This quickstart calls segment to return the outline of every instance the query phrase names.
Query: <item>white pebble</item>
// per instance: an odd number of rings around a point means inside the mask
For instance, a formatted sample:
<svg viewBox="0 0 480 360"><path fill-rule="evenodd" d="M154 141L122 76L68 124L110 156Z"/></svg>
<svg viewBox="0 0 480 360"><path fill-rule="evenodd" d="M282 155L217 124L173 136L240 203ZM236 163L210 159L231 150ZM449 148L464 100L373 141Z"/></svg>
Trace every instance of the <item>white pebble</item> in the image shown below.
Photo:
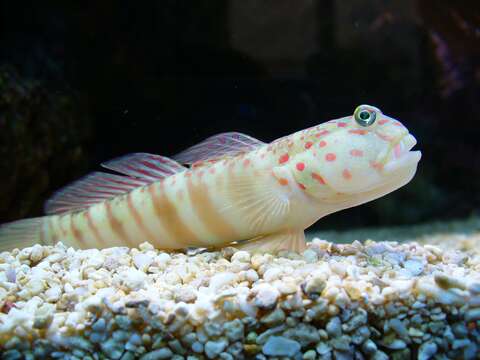
<svg viewBox="0 0 480 360"><path fill-rule="evenodd" d="M239 262L246 263L250 262L251 256L249 252L240 250L234 253L231 258L231 262Z"/></svg>

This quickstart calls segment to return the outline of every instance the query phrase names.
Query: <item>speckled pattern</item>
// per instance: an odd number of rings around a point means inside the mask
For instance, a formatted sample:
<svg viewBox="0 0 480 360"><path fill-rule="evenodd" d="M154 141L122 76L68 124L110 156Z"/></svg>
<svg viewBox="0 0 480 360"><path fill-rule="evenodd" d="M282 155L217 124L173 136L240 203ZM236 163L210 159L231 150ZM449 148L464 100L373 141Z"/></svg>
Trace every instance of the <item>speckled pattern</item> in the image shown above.
<svg viewBox="0 0 480 360"><path fill-rule="evenodd" d="M230 248L215 252L199 250L185 253L169 253L156 250L147 242L137 248L110 248L102 250L75 250L59 244L53 247L37 246L0 254L0 344L3 359L39 358L84 359L279 359L283 358L304 359L430 359L477 358L480 353L480 254L478 247L480 236L445 235L433 237L429 243L410 242L405 244L365 241L341 246L315 238L303 253L254 254Z"/></svg>

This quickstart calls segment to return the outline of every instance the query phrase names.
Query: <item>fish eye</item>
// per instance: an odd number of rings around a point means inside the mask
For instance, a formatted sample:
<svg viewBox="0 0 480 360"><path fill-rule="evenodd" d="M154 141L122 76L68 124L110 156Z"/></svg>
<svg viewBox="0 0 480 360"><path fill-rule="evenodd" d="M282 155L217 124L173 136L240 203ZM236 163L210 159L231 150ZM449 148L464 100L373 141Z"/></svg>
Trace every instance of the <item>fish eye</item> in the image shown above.
<svg viewBox="0 0 480 360"><path fill-rule="evenodd" d="M376 118L376 112L367 108L363 106L358 106L360 107L357 107L354 113L354 117L356 122L361 126L365 127L370 126L375 122Z"/></svg>

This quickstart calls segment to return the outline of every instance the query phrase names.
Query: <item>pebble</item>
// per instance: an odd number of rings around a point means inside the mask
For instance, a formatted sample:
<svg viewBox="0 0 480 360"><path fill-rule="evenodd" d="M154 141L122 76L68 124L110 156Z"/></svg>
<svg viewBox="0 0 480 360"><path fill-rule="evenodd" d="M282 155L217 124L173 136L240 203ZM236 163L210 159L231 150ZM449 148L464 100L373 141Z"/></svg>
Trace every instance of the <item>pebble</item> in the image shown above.
<svg viewBox="0 0 480 360"><path fill-rule="evenodd" d="M150 255L142 253L138 253L140 254L136 254L133 258L133 261L138 270L145 272L147 271L147 270L153 262L154 258Z"/></svg>
<svg viewBox="0 0 480 360"><path fill-rule="evenodd" d="M422 273L424 269L424 265L422 261L420 260L411 259L404 262L404 268L413 276L418 276Z"/></svg>
<svg viewBox="0 0 480 360"><path fill-rule="evenodd" d="M169 359L172 357L173 353L170 349L165 347L165 348L154 350L141 356L139 360L154 360Z"/></svg>
<svg viewBox="0 0 480 360"><path fill-rule="evenodd" d="M286 317L284 311L278 308L272 312L264 316L260 319L260 322L266 325L270 326L274 326L283 322L285 322L284 321Z"/></svg>
<svg viewBox="0 0 480 360"><path fill-rule="evenodd" d="M325 328L328 334L332 337L337 337L341 336L342 332L342 325L341 321L339 317L333 317L327 323Z"/></svg>
<svg viewBox="0 0 480 360"><path fill-rule="evenodd" d="M473 321L480 320L480 308L474 308L469 310L465 313L465 317L466 321Z"/></svg>
<svg viewBox="0 0 480 360"><path fill-rule="evenodd" d="M314 350L307 350L303 355L303 360L315 360L317 356L316 355L316 351Z"/></svg>
<svg viewBox="0 0 480 360"><path fill-rule="evenodd" d="M259 285L254 288L254 292L256 292L255 299L255 305L262 309L272 309L276 306L278 299L280 295L279 291L271 285L265 283Z"/></svg>
<svg viewBox="0 0 480 360"><path fill-rule="evenodd" d="M231 258L231 262L238 262L245 263L249 263L251 259L251 256L249 252L240 250L234 253Z"/></svg>
<svg viewBox="0 0 480 360"><path fill-rule="evenodd" d="M426 342L421 345L418 352L418 360L426 360L430 359L437 353L438 347L436 343L432 342Z"/></svg>
<svg viewBox="0 0 480 360"><path fill-rule="evenodd" d="M209 359L213 359L216 357L227 347L228 343L226 340L220 340L216 341L208 341L205 345L205 353Z"/></svg>
<svg viewBox="0 0 480 360"><path fill-rule="evenodd" d="M280 336L271 336L267 341L262 348L262 352L266 355L271 356L277 356L294 357L299 353L301 348L300 344L296 341Z"/></svg>
<svg viewBox="0 0 480 360"><path fill-rule="evenodd" d="M303 256L306 262L309 263L314 263L318 261L318 255L315 251L308 249L303 252Z"/></svg>

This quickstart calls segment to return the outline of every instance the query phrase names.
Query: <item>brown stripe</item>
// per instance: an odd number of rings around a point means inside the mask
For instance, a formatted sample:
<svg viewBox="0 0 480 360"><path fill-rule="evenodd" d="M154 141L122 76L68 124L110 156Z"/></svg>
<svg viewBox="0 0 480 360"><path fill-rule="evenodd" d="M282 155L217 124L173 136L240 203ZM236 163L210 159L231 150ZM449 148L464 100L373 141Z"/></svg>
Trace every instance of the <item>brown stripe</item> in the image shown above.
<svg viewBox="0 0 480 360"><path fill-rule="evenodd" d="M91 207L87 209L83 213L87 221L87 225L88 227L91 231L96 241L104 245L105 245L105 242L94 223L90 213L92 207Z"/></svg>
<svg viewBox="0 0 480 360"><path fill-rule="evenodd" d="M108 221L112 230L117 237L127 246L131 246L131 243L121 221L116 218L112 210L111 203L111 201L106 201L104 204Z"/></svg>
<svg viewBox="0 0 480 360"><path fill-rule="evenodd" d="M75 214L71 214L70 217L70 229L73 236L76 241L80 246L82 248L86 248L86 245L84 237L81 231L76 225L74 220L79 215Z"/></svg>
<svg viewBox="0 0 480 360"><path fill-rule="evenodd" d="M203 225L207 228L210 233L219 239L227 241L231 239L235 239L236 232L232 225L228 223L226 219L222 215L214 205L211 199L207 185L199 180L196 185L190 178L187 184L193 211L196 213L197 217L201 220Z"/></svg>
<svg viewBox="0 0 480 360"><path fill-rule="evenodd" d="M54 224L54 216L50 216L48 221L48 225L50 229L51 236L52 242L55 245L58 241L58 236L57 236Z"/></svg>
<svg viewBox="0 0 480 360"><path fill-rule="evenodd" d="M163 227L169 236L179 243L179 248L181 248L183 244L189 245L193 245L198 242L197 236L189 229L188 225L183 223L174 204L169 200L165 193L164 183L162 180L159 184L157 183L151 185L148 189L151 195L155 213L162 223ZM154 190L158 186L158 191Z"/></svg>
<svg viewBox="0 0 480 360"><path fill-rule="evenodd" d="M48 220L46 219L44 220L41 221L41 222L39 234L39 241L41 245L46 245L45 228Z"/></svg>
<svg viewBox="0 0 480 360"><path fill-rule="evenodd" d="M139 229L144 233L149 241L153 241L154 237L153 235L146 227L141 216L141 215L135 207L133 203L131 195L132 193L131 191L127 196L127 203L128 209L133 217L134 220Z"/></svg>

